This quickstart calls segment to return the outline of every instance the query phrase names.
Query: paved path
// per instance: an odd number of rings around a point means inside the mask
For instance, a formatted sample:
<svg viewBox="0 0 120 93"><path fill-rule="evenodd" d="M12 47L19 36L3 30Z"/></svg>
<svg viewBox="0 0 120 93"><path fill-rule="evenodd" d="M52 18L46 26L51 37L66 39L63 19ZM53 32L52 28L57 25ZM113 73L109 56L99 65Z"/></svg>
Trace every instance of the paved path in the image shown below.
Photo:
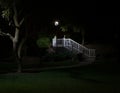
<svg viewBox="0 0 120 93"><path fill-rule="evenodd" d="M58 69L71 68L83 66L88 65L94 63L94 61L83 61L85 62L81 62L78 64L67 66L63 66L49 67L39 68L29 69L25 69L22 71L29 72L29 71L32 72L37 71L50 70Z"/></svg>

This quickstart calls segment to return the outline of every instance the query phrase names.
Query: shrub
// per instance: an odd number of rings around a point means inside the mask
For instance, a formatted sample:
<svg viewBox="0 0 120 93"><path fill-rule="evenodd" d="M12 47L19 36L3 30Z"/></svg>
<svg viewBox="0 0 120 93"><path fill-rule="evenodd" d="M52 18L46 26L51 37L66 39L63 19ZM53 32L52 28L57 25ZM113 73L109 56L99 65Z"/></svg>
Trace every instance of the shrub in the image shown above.
<svg viewBox="0 0 120 93"><path fill-rule="evenodd" d="M50 46L51 43L49 38L47 37L40 37L42 38L38 38L38 40L36 42L39 48L40 47L46 47Z"/></svg>

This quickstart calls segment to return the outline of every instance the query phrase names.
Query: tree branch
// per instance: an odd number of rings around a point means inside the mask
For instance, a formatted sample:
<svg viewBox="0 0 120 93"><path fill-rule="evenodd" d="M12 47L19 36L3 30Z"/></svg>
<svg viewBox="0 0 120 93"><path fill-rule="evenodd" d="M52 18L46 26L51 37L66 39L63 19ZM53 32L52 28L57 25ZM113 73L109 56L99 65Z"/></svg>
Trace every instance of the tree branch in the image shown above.
<svg viewBox="0 0 120 93"><path fill-rule="evenodd" d="M15 26L19 27L17 16L18 16L17 11L15 4L14 3L13 8L14 13L13 18L15 25Z"/></svg>
<svg viewBox="0 0 120 93"><path fill-rule="evenodd" d="M0 35L3 36L8 36L13 42L14 37L9 33L5 33L1 31L0 30Z"/></svg>
<svg viewBox="0 0 120 93"><path fill-rule="evenodd" d="M21 26L24 21L24 17L20 22L19 25Z"/></svg>

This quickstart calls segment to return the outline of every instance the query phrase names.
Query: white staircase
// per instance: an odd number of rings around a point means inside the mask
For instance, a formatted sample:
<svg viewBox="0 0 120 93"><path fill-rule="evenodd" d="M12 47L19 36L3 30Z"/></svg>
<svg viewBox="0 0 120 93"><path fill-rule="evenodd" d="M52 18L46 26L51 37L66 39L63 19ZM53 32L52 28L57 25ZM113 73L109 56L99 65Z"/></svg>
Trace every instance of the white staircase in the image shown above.
<svg viewBox="0 0 120 93"><path fill-rule="evenodd" d="M80 44L69 38L64 38L66 37L59 39L57 39L56 36L55 36L52 41L52 46L55 47L64 47L73 52L77 54L78 53L83 53L85 56L90 57L95 57L96 56L95 53L95 49L90 49Z"/></svg>

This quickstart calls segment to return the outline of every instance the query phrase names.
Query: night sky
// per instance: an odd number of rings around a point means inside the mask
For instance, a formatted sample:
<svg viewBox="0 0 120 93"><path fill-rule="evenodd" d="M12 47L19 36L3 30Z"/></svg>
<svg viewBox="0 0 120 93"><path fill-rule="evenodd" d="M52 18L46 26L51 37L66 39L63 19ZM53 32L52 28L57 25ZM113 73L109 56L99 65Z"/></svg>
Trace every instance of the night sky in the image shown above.
<svg viewBox="0 0 120 93"><path fill-rule="evenodd" d="M116 16L115 12L114 15L109 15L110 12L112 14L114 10L113 7L110 11L107 4L105 7L105 2L103 3L96 2L96 0L90 1L83 0L85 1L75 2L70 1L68 2L61 2L63 1L45 3L46 2L38 3L33 3L33 7L35 4L35 7L31 10L34 16L35 20L40 20L39 23L50 24L50 21L51 23L53 19L60 19L62 21L66 21L66 20L74 23L84 25L85 27L85 29L91 38L96 39L98 39L100 41L108 41L110 42L115 39L118 39L119 35L118 36L119 30L119 22L120 20L119 16ZM106 14L108 11L108 15Z"/></svg>
<svg viewBox="0 0 120 93"><path fill-rule="evenodd" d="M63 1L56 1L52 2L48 1L44 1L38 2L38 0L34 0L34 3L33 0L29 0L29 2L24 0L23 1L26 6L25 5L25 9L27 12L29 17L30 17L28 21L28 25L30 26L32 25L37 27L35 28L42 26L51 24L53 20L57 19L64 22L65 21L71 22L76 24L80 24L84 26L85 29L91 38L96 39L104 39L108 40L110 39L117 38L120 36L118 35L119 29L119 23L120 19L119 16L116 16L115 12L114 15L106 15L105 13L110 11L110 13L113 13L114 9L112 7L112 10L109 10L108 5L105 5L105 1L104 3L96 2L96 0L89 1L83 0L85 1ZM29 25L29 22L33 23Z"/></svg>

